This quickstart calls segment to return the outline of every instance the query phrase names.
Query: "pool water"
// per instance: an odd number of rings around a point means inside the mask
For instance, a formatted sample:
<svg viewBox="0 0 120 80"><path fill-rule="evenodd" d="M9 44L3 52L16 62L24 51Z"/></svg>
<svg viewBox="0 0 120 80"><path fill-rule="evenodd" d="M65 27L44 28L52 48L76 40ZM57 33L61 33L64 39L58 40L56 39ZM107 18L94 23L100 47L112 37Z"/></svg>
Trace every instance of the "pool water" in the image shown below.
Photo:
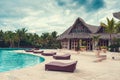
<svg viewBox="0 0 120 80"><path fill-rule="evenodd" d="M40 63L44 61L45 59L41 57L29 54L18 53L13 50L0 50L0 72L3 72L13 70L22 68L30 66L33 66Z"/></svg>

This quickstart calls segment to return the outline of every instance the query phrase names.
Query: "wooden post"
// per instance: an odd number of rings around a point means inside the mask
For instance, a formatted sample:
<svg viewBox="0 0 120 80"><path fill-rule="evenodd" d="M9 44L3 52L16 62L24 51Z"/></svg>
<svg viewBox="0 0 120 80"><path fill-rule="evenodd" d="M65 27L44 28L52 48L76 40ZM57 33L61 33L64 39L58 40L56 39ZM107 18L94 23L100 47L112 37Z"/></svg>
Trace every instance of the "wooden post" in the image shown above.
<svg viewBox="0 0 120 80"><path fill-rule="evenodd" d="M69 38L67 42L68 42L67 45L68 43L67 48L68 49L70 49L70 40Z"/></svg>

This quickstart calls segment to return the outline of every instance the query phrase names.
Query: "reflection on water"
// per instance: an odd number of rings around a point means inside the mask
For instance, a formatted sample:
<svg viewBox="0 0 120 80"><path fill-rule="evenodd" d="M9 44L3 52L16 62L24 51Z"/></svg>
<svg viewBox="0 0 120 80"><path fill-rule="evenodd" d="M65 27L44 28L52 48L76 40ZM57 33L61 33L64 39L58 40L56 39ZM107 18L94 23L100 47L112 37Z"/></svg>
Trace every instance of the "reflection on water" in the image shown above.
<svg viewBox="0 0 120 80"><path fill-rule="evenodd" d="M20 53L16 54L18 53L12 51L0 50L0 72L2 72L12 70L21 68L29 66L34 66L32 65L38 64L44 61L44 58L32 55L28 54L24 54Z"/></svg>

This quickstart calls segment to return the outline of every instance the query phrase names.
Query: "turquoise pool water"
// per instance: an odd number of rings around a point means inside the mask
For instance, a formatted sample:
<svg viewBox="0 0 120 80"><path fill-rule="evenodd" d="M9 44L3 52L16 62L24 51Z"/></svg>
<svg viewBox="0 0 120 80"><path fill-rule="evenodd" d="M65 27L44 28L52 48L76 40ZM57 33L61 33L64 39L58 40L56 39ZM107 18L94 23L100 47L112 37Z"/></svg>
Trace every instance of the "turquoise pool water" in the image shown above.
<svg viewBox="0 0 120 80"><path fill-rule="evenodd" d="M41 57L36 56L29 54L18 53L13 50L12 48L12 50L8 49L10 50L7 50L3 49L5 50L0 49L0 72L3 72L13 70L22 68L35 65L40 63L44 61L45 59Z"/></svg>

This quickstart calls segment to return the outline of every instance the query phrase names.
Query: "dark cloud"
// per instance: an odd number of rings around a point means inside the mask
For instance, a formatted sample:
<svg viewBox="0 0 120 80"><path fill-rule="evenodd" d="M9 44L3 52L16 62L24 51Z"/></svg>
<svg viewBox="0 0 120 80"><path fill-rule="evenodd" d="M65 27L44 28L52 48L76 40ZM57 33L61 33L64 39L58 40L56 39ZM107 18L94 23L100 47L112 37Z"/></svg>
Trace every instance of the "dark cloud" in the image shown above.
<svg viewBox="0 0 120 80"><path fill-rule="evenodd" d="M65 6L66 4L67 3L61 0L57 0L57 4L60 6Z"/></svg>
<svg viewBox="0 0 120 80"><path fill-rule="evenodd" d="M92 0L91 2L86 5L88 6L85 6L87 11L95 11L100 9L104 7L105 5L105 4L104 0Z"/></svg>
<svg viewBox="0 0 120 80"><path fill-rule="evenodd" d="M66 0L68 1L61 0L57 0L57 2L58 6L62 7L66 7L72 9L79 9L82 5L88 13L89 12L92 11L90 12L94 11L99 10L99 9L104 7L105 3L104 0ZM76 5L71 5L75 3L76 3Z"/></svg>
<svg viewBox="0 0 120 80"><path fill-rule="evenodd" d="M7 18L8 19L13 18L11 19L16 18L24 18L22 17L26 16L25 12L21 11L24 9L19 1L15 0L9 1L11 0L3 0L1 1L0 2L0 7L1 5L0 14L0 19Z"/></svg>
<svg viewBox="0 0 120 80"><path fill-rule="evenodd" d="M1 11L0 16L0 18L5 19L5 18L9 19L12 18L13 19L18 18L22 18L26 16L27 15L23 12L19 10L20 11L5 9L7 10Z"/></svg>
<svg viewBox="0 0 120 80"><path fill-rule="evenodd" d="M75 2L79 5L83 5L87 3L87 0L73 0L73 2Z"/></svg>
<svg viewBox="0 0 120 80"><path fill-rule="evenodd" d="M107 14L111 14L112 11L116 11L120 9L119 8L120 5L116 3L119 3L119 0L114 0L116 1L111 0L107 1L103 0L1 0L0 3L0 29L6 30L6 28L3 28L7 26L7 28L11 29L15 29L20 28L21 25L18 24L20 24L24 25L30 29L34 31L39 30L38 33L40 33L43 31L48 31L49 27L51 26L53 27L52 30L55 26L55 29L59 32L63 30L69 26L72 25L73 21L78 17L80 17L84 19L90 23L92 24L93 23L97 24L96 15L99 20L105 18L103 17L111 16ZM104 8L104 11L106 12L103 12L102 8ZM98 11L99 9L99 17L98 14L97 9ZM107 10L105 7L103 6L107 6ZM42 29L38 29L38 25L40 28ZM53 23L52 21L53 18Z"/></svg>

